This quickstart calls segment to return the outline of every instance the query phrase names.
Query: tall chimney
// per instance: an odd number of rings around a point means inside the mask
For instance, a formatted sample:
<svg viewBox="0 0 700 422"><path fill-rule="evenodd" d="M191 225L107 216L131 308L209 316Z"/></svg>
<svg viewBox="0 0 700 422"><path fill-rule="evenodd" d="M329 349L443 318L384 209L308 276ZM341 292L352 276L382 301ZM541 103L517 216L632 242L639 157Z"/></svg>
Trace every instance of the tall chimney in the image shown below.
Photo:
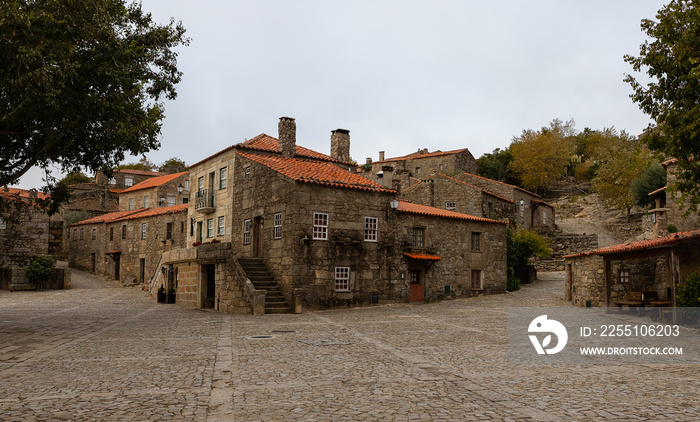
<svg viewBox="0 0 700 422"><path fill-rule="evenodd" d="M385 151L379 151L379 161L384 161L385 157Z"/></svg>
<svg viewBox="0 0 700 422"><path fill-rule="evenodd" d="M278 124L278 133L279 149L283 157L291 158L295 156L296 142L296 126L295 119L290 117L281 117Z"/></svg>
<svg viewBox="0 0 700 422"><path fill-rule="evenodd" d="M338 128L340 129L333 130L331 136L331 157L339 161L344 162L350 162L350 139L349 130Z"/></svg>

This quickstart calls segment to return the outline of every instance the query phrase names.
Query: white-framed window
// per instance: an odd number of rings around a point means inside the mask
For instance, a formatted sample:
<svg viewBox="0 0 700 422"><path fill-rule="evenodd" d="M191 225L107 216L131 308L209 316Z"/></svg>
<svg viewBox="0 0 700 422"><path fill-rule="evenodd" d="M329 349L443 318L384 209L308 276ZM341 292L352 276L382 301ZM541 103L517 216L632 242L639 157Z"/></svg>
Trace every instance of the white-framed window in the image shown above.
<svg viewBox="0 0 700 422"><path fill-rule="evenodd" d="M202 176L198 178L197 183L197 189L198 193L202 193L204 189L204 176Z"/></svg>
<svg viewBox="0 0 700 422"><path fill-rule="evenodd" d="M378 241L378 219L373 217L364 217L364 241Z"/></svg>
<svg viewBox="0 0 700 422"><path fill-rule="evenodd" d="M176 196L168 196L167 199L167 206L174 206L177 204L177 200Z"/></svg>
<svg viewBox="0 0 700 422"><path fill-rule="evenodd" d="M144 196L143 200L143 204L144 208L148 208L149 206L149 198L148 196Z"/></svg>
<svg viewBox="0 0 700 422"><path fill-rule="evenodd" d="M133 210L134 204L134 200L133 198L129 198L128 203L128 210Z"/></svg>
<svg viewBox="0 0 700 422"><path fill-rule="evenodd" d="M207 238L211 238L215 236L214 235L213 218L207 220Z"/></svg>
<svg viewBox="0 0 700 422"><path fill-rule="evenodd" d="M250 178L251 172L251 171L250 167L246 167L244 170L244 176L246 179Z"/></svg>
<svg viewBox="0 0 700 422"><path fill-rule="evenodd" d="M96 228L93 228L92 231L92 239L93 241L96 240L97 236L97 232Z"/></svg>
<svg viewBox="0 0 700 422"><path fill-rule="evenodd" d="M350 267L335 267L335 291L350 291Z"/></svg>
<svg viewBox="0 0 700 422"><path fill-rule="evenodd" d="M185 180L184 183L184 191L189 191L189 187L190 183L189 180Z"/></svg>
<svg viewBox="0 0 700 422"><path fill-rule="evenodd" d="M425 228L419 227L414 227L413 230L413 244L412 242L413 247L417 247L420 248L424 247L425 239Z"/></svg>
<svg viewBox="0 0 700 422"><path fill-rule="evenodd" d="M471 273L471 289L474 290L483 290L482 270L472 270Z"/></svg>
<svg viewBox="0 0 700 422"><path fill-rule="evenodd" d="M479 232L471 232L471 250L474 251L481 251L481 246L482 234Z"/></svg>
<svg viewBox="0 0 700 422"><path fill-rule="evenodd" d="M123 180L125 180L125 187L129 187L133 186L134 182L133 178L129 177L127 177Z"/></svg>
<svg viewBox="0 0 700 422"><path fill-rule="evenodd" d="M542 224L545 225L547 224L547 214L546 210L543 209L542 212Z"/></svg>
<svg viewBox="0 0 700 422"><path fill-rule="evenodd" d="M447 201L445 204L445 209L448 210L452 211L456 211L456 202L452 201Z"/></svg>
<svg viewBox="0 0 700 422"><path fill-rule="evenodd" d="M251 236L252 220L250 219L246 219L245 221L244 219L243 236L243 245L247 245L251 243Z"/></svg>
<svg viewBox="0 0 700 422"><path fill-rule="evenodd" d="M217 235L221 236L224 235L225 227L225 217L223 216L219 216L218 218L218 222Z"/></svg>
<svg viewBox="0 0 700 422"><path fill-rule="evenodd" d="M219 188L224 190L227 186L227 168L225 167L220 169Z"/></svg>
<svg viewBox="0 0 700 422"><path fill-rule="evenodd" d="M618 271L619 281L621 283L629 283L631 280L631 274L629 269L621 269Z"/></svg>
<svg viewBox="0 0 700 422"><path fill-rule="evenodd" d="M524 217L524 212L525 204L524 199L520 199L519 205L520 217Z"/></svg>
<svg viewBox="0 0 700 422"><path fill-rule="evenodd" d="M146 223L142 223L141 228L141 238L142 240L146 239L147 224Z"/></svg>
<svg viewBox="0 0 700 422"><path fill-rule="evenodd" d="M7 224L5 220L1 218L0 219L0 230L6 230L7 228Z"/></svg>
<svg viewBox="0 0 700 422"><path fill-rule="evenodd" d="M281 239L282 237L282 213L275 213L273 219L273 238L276 239Z"/></svg>
<svg viewBox="0 0 700 422"><path fill-rule="evenodd" d="M328 213L313 213L313 239L318 240L328 240Z"/></svg>
<svg viewBox="0 0 700 422"><path fill-rule="evenodd" d="M80 228L80 234L79 238L81 241L84 240L84 229L82 228Z"/></svg>

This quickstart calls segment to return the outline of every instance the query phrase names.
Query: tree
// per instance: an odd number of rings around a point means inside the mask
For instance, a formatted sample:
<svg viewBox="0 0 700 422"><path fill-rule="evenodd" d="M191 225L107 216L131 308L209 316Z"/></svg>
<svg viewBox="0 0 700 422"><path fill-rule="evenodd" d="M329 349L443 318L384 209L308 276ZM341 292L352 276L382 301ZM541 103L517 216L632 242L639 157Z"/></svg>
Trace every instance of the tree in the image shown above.
<svg viewBox="0 0 700 422"><path fill-rule="evenodd" d="M499 148L494 149L491 153L486 153L477 159L478 169L478 175L494 180L516 185L520 185L522 181L517 177L509 166L513 159L510 147L503 150Z"/></svg>
<svg viewBox="0 0 700 422"><path fill-rule="evenodd" d="M63 178L58 182L66 185L70 185L74 184L87 183L93 182L93 179L85 175L81 171L72 172L68 174Z"/></svg>
<svg viewBox="0 0 700 422"><path fill-rule="evenodd" d="M631 208L635 203L631 188L632 181L640 176L653 162L653 154L644 144L640 143L633 137L623 132L611 139L603 154L607 158L601 162L596 174L591 183L593 189L607 206L625 211L629 222Z"/></svg>
<svg viewBox="0 0 700 422"><path fill-rule="evenodd" d="M641 110L652 118L654 123L646 132L645 140L651 149L678 159L678 181L676 186L686 199L691 209L696 209L700 201L700 121L700 39L700 9L693 0L673 0L656 14L657 21L646 19L642 21L641 28L650 39L640 46L639 57L625 55L625 61L631 64L635 73L644 69L652 81L645 83L628 74L624 79L635 90L631 97L639 106Z"/></svg>
<svg viewBox="0 0 700 422"><path fill-rule="evenodd" d="M156 165L146 157L142 155L142 157L138 162L134 163L128 163L117 166L117 169L129 169L133 170L152 171L156 171Z"/></svg>
<svg viewBox="0 0 700 422"><path fill-rule="evenodd" d="M574 138L575 132L573 119L565 123L556 119L551 122L549 127L543 127L540 131L524 130L520 137L515 137L510 147L513 157L510 167L522 180L522 186L526 189L532 190L536 192L541 188L545 187L563 177L575 147Z"/></svg>
<svg viewBox="0 0 700 422"><path fill-rule="evenodd" d="M167 160L162 164L160 166L157 171L170 174L177 173L187 171L188 168L185 162L176 157L174 157Z"/></svg>
<svg viewBox="0 0 700 422"><path fill-rule="evenodd" d="M654 198L650 197L648 194L665 186L666 186L666 171L657 162L646 169L641 176L633 180L631 186L631 190L635 205L642 206L654 205Z"/></svg>
<svg viewBox="0 0 700 422"><path fill-rule="evenodd" d="M126 5L125 0L5 0L0 3L0 149L0 186L13 184L34 165L44 170L49 190L57 184L51 174L51 167L59 166L65 174L83 168L94 171L113 168L123 160L126 152L137 155L159 147L158 137L164 115L163 99L176 99L175 87L183 75L177 68L175 47L189 43L182 25L171 20L168 25L157 25L138 3Z"/></svg>
<svg viewBox="0 0 700 422"><path fill-rule="evenodd" d="M30 264L25 270L25 276L29 282L35 286L37 290L41 290L46 283L50 280L54 272L55 263L52 258L42 255L36 255Z"/></svg>

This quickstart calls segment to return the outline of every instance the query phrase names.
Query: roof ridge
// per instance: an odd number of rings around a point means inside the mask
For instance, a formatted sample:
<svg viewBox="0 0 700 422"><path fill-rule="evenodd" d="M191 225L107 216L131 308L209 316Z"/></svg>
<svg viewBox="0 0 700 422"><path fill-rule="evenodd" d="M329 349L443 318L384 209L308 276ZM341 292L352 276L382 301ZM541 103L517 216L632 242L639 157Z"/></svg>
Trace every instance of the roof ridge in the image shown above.
<svg viewBox="0 0 700 422"><path fill-rule="evenodd" d="M451 218L478 222L502 224L510 224L507 222L484 218L471 215L424 205L412 203L403 199L399 199L399 206L398 211L422 215L427 215L436 217ZM404 206L401 205L408 205L408 207Z"/></svg>

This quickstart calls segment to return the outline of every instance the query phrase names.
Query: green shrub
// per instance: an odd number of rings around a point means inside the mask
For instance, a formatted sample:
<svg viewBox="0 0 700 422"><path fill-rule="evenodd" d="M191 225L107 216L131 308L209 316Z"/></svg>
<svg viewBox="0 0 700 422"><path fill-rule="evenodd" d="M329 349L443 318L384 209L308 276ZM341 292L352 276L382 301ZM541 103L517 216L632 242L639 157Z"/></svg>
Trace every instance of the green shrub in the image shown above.
<svg viewBox="0 0 700 422"><path fill-rule="evenodd" d="M678 230L676 226L672 224L669 224L667 227L668 234L669 233L676 233Z"/></svg>
<svg viewBox="0 0 700 422"><path fill-rule="evenodd" d="M676 286L676 307L691 308L689 309L684 309L683 313L684 319L689 319L700 323L700 276L697 271L693 273L688 274L683 282Z"/></svg>
<svg viewBox="0 0 700 422"><path fill-rule="evenodd" d="M36 255L33 259L29 266L25 270L25 276L29 282L35 286L37 290L41 290L46 283L51 279L54 271L55 263L52 258L42 255Z"/></svg>
<svg viewBox="0 0 700 422"><path fill-rule="evenodd" d="M507 291L510 291L508 292L519 290L521 286L521 282L519 278L511 276L507 278Z"/></svg>
<svg viewBox="0 0 700 422"><path fill-rule="evenodd" d="M552 252L548 240L531 230L523 230L516 232L508 228L507 237L507 267L514 269L522 269L527 267L529 258L535 256L541 259L546 259L550 257Z"/></svg>

